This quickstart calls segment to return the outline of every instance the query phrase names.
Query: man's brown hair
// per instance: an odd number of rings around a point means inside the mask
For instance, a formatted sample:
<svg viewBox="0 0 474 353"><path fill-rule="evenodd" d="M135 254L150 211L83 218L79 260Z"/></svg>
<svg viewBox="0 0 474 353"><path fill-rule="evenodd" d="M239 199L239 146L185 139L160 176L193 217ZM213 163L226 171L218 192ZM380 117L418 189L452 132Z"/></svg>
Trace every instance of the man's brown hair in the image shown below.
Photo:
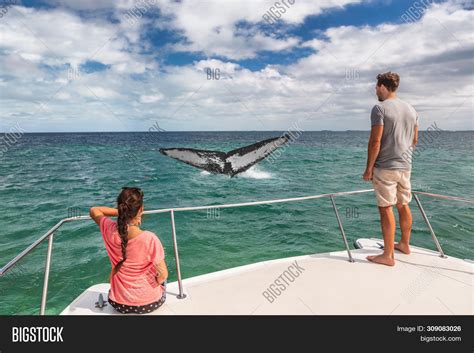
<svg viewBox="0 0 474 353"><path fill-rule="evenodd" d="M393 73L389 71L389 72L378 74L376 78L377 78L377 86L384 85L388 90L392 92L396 91L399 85L400 80L400 76L396 73Z"/></svg>

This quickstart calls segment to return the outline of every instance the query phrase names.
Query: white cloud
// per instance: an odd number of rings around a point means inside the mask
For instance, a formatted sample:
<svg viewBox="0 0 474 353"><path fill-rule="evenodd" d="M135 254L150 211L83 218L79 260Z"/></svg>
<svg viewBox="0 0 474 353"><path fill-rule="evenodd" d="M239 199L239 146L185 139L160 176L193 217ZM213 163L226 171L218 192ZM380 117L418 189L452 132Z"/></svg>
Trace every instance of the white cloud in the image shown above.
<svg viewBox="0 0 474 353"><path fill-rule="evenodd" d="M63 9L44 10L13 6L5 17L0 22L1 41L0 48L8 54L16 53L32 64L50 65L54 66L65 65L77 66L85 63L89 60L98 61L115 69L120 72L126 71L140 73L144 72L146 68L156 68L156 65L139 54L138 49L130 50L128 39L134 37L129 33L140 29L131 27L126 31L118 24L112 24L102 20L95 19L87 20Z"/></svg>
<svg viewBox="0 0 474 353"><path fill-rule="evenodd" d="M141 95L139 99L139 102L142 103L155 103L163 99L165 97L161 94L155 94L153 95Z"/></svg>
<svg viewBox="0 0 474 353"><path fill-rule="evenodd" d="M156 120L167 130L285 130L298 120L302 129L369 129L369 112L375 101L374 88L376 72L391 70L401 73L400 96L413 104L419 110L423 129L435 120L442 129L472 129L472 73L474 44L472 36L472 11L451 2L431 7L418 23L358 27L350 26L328 28L323 39L308 40L303 45L314 49L315 53L288 65L268 65L257 71L251 71L227 59L200 60L185 66L159 66L151 56L142 53L144 43L139 39L143 26L138 24L125 33L128 26L124 22L114 23L98 18L85 19L65 9L39 10L16 7L24 16L10 12L0 22L0 49L1 129L22 119L28 131L127 130L145 130ZM225 8L212 5L194 9L187 1L174 4L159 2L164 12L179 11L165 23L179 29L188 41L179 50L201 50L207 54L216 53L225 57L251 57L264 47L280 52L299 44L300 39L291 37L273 37L254 27L244 30L234 27L240 18L254 24L261 16L262 3L248 2L248 9L231 2ZM103 43L107 43L93 59L111 67L106 70L89 73L81 72L72 80L67 71L70 66L83 64ZM285 22L300 23L309 14L331 6L328 2L311 9L292 14L285 14ZM209 79L206 68L220 69L220 80ZM19 19L26 24L37 37L32 35ZM120 6L127 8L128 2L122 2ZM207 20L199 22L200 15ZM252 36L238 35L246 32ZM216 34L210 33L218 27Z"/></svg>
<svg viewBox="0 0 474 353"><path fill-rule="evenodd" d="M254 25L265 23L263 17L274 5L276 1L234 0L224 2L217 0L210 0L200 4L190 0L184 0L179 2L168 0L157 1L161 11L171 19L164 24L162 19L156 24L161 27L171 27L181 32L186 39L186 43L181 43L174 46L174 50L203 52L207 56L219 55L232 59L254 58L259 50L276 51L290 49L299 43L298 39L293 37L283 38L277 38L271 34L265 34ZM305 0L298 0L293 5L289 5L281 15L280 21L291 24L300 24L307 16L321 13L324 9L339 8L351 3L357 3L362 0L327 0L323 1ZM237 29L238 24L243 21L250 25L250 29Z"/></svg>
<svg viewBox="0 0 474 353"><path fill-rule="evenodd" d="M114 0L46 0L46 2L52 5L59 6L79 10L93 10L110 8L114 6Z"/></svg>
<svg viewBox="0 0 474 353"><path fill-rule="evenodd" d="M79 86L76 91L82 95L82 96L90 98L109 99L118 98L121 96L119 93L112 89L101 86L91 85L79 85Z"/></svg>
<svg viewBox="0 0 474 353"><path fill-rule="evenodd" d="M68 100L72 98L71 94L67 92L59 92L56 96L57 99L62 100Z"/></svg>
<svg viewBox="0 0 474 353"><path fill-rule="evenodd" d="M368 107L373 94L374 78L377 73L391 70L401 74L401 82L399 94L411 102L420 111L425 123L437 120L447 128L473 128L468 119L472 111L469 103L472 99L472 72L474 44L472 36L472 10L466 10L453 2L431 6L419 22L406 24L394 25L383 24L375 27L338 27L329 29L324 33L328 40L313 40L304 44L315 48L318 52L282 69L286 74L306 83L318 81L326 82L329 86L311 85L304 85L304 90L316 96L333 94L331 100L337 104L340 110L335 112L330 116L339 115L348 126L351 122L343 116L353 112L356 117L360 103ZM444 118L460 107L457 113L463 116L462 122ZM358 77L353 78L351 73Z"/></svg>

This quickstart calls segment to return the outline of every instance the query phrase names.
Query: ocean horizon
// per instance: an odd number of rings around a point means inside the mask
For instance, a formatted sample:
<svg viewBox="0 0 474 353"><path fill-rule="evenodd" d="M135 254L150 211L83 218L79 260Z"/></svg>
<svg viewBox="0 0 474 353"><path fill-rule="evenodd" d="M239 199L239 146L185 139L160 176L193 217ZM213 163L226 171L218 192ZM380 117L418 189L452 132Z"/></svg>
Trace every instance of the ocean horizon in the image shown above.
<svg viewBox="0 0 474 353"><path fill-rule="evenodd" d="M151 132L158 133L162 132L185 133L191 133L208 132L212 133L227 132L284 132L289 130L167 130L159 131L139 130L134 131L49 131L27 132L23 132L23 134L70 134L93 133L124 133ZM325 129L321 130L299 130L306 132L370 132L370 130L330 130ZM446 132L474 132L474 130L449 130L441 129L441 131ZM431 130L423 129L419 129L419 132L425 132ZM0 132L0 134L5 134L10 133L7 131Z"/></svg>

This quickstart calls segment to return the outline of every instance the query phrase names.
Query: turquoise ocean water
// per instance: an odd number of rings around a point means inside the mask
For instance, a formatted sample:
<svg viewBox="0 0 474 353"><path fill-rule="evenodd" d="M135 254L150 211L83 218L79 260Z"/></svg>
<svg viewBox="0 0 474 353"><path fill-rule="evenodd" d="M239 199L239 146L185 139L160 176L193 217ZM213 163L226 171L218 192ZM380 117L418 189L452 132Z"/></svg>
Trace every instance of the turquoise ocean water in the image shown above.
<svg viewBox="0 0 474 353"><path fill-rule="evenodd" d="M368 132L304 132L296 142L281 151L281 155L272 162L264 161L250 171L232 178L220 175L212 175L159 154L160 147L191 147L226 151L272 137L278 136L283 132L194 132L25 134L0 160L0 190L2 225L0 232L0 267L5 264L60 220L72 214L86 214L92 205L112 205L122 186L139 186L144 190L146 209L205 205L274 199L371 188L361 177L365 167ZM330 199L319 200L220 210L214 213L203 210L175 214L183 278L264 260L344 249ZM88 287L94 284L107 282L110 266L98 228L90 221L68 223L55 234L47 310L47 314L56 314ZM415 159L412 176L413 189L474 199L473 180L473 132L444 132L426 145L423 152ZM0 279L0 314L37 314L39 309L47 244L43 243L5 277ZM420 198L447 255L474 259L474 215L472 206L456 202L433 200L427 197ZM380 237L378 216L373 193L336 198L350 245L358 237ZM176 279L169 214L145 216L143 228L156 232L164 245L172 282ZM413 202L414 225L412 244L434 249L434 245L418 210Z"/></svg>

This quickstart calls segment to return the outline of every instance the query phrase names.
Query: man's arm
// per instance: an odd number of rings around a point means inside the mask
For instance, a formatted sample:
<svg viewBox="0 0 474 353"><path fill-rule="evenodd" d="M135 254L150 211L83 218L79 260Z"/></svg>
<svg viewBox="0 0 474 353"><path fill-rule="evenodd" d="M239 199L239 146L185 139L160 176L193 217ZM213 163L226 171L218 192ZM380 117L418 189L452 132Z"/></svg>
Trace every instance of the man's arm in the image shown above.
<svg viewBox="0 0 474 353"><path fill-rule="evenodd" d="M383 125L372 125L371 132L368 145L368 151L367 164L366 169L364 173L363 178L366 182L372 180L373 169L378 155L380 150L381 141L384 127Z"/></svg>
<svg viewBox="0 0 474 353"><path fill-rule="evenodd" d="M415 147L417 145L418 137L418 125L415 125L414 133L413 146Z"/></svg>
<svg viewBox="0 0 474 353"><path fill-rule="evenodd" d="M92 207L90 210L90 216L99 226L101 218L105 216L110 217L114 217L118 216L118 210L114 208L98 206L96 207Z"/></svg>

